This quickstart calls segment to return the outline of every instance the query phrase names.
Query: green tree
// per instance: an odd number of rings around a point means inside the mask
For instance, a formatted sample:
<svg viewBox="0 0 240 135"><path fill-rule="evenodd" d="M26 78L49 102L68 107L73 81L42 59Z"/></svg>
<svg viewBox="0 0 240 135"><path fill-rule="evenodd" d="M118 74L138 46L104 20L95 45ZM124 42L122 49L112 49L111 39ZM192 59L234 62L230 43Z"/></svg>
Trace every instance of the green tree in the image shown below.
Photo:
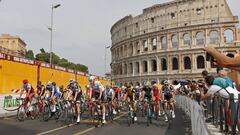
<svg viewBox="0 0 240 135"><path fill-rule="evenodd" d="M30 59L34 59L34 54L32 50L28 50L25 55L25 57Z"/></svg>
<svg viewBox="0 0 240 135"><path fill-rule="evenodd" d="M54 53L52 51L52 64L58 64L58 63L60 59L60 57ZM50 57L49 56L49 58L50 58Z"/></svg>
<svg viewBox="0 0 240 135"><path fill-rule="evenodd" d="M88 69L89 68L84 65L80 64L76 64L76 70L81 71L87 73L89 72Z"/></svg>
<svg viewBox="0 0 240 135"><path fill-rule="evenodd" d="M76 64L72 62L70 62L66 59L65 58L61 58L57 55L54 53L52 53L52 63L57 65L63 67L79 71L87 73L89 72L88 69L88 67L84 65L80 64ZM36 54L35 58L37 59L35 60L43 61L49 63L50 61L50 53L46 52L43 48L41 50L40 48L40 53Z"/></svg>
<svg viewBox="0 0 240 135"><path fill-rule="evenodd" d="M57 65L64 67L66 67L66 69L69 65L69 63L67 59L63 58L59 60Z"/></svg>
<svg viewBox="0 0 240 135"><path fill-rule="evenodd" d="M42 47L40 50L41 53L46 53L44 49Z"/></svg>
<svg viewBox="0 0 240 135"><path fill-rule="evenodd" d="M36 60L43 61L49 63L49 59L50 55L49 53L40 53L36 54L35 58L36 56Z"/></svg>

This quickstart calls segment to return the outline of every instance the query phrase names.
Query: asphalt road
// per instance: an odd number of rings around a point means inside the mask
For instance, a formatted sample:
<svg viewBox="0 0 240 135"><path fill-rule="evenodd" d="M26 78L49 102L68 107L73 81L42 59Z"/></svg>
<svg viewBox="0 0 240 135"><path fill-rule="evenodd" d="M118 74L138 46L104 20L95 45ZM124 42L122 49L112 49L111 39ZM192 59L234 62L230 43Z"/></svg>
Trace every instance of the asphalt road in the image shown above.
<svg viewBox="0 0 240 135"><path fill-rule="evenodd" d="M70 134L77 135L133 135L187 135L191 135L190 126L190 120L186 119L184 115L181 111L177 109L176 112L176 119L174 119L172 127L168 129L168 124L164 122L163 118L157 121L154 120L152 124L148 127L147 127L145 118L139 116L137 122L129 127L127 124L126 115L123 113L116 117L116 120L108 123L100 127L96 128L92 122L87 119L83 119L79 125L70 125L69 127L64 125L60 122L57 122L53 120L49 120L48 122L44 122L39 120L26 120L22 122L17 121L15 117L4 118L0 119L0 133L4 135L4 134L11 135L31 135L35 134L42 135L46 134L51 135L72 135Z"/></svg>

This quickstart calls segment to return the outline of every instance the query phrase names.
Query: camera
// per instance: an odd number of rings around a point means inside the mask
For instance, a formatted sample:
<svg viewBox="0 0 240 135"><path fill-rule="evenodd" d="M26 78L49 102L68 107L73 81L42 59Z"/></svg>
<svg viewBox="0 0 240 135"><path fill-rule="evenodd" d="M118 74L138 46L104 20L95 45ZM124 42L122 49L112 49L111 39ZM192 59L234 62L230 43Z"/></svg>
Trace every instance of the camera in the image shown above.
<svg viewBox="0 0 240 135"><path fill-rule="evenodd" d="M208 53L206 53L206 61L214 62L214 57Z"/></svg>

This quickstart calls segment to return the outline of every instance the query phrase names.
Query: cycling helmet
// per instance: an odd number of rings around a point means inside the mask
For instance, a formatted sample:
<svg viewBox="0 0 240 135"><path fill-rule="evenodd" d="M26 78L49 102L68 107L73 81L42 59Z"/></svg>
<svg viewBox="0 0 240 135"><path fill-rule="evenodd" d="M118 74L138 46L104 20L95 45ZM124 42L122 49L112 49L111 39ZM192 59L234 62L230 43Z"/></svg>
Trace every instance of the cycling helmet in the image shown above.
<svg viewBox="0 0 240 135"><path fill-rule="evenodd" d="M145 86L150 86L150 85L149 81L144 81L143 84Z"/></svg>
<svg viewBox="0 0 240 135"><path fill-rule="evenodd" d="M23 79L23 84L27 84L28 82L28 80L26 78L24 81Z"/></svg>
<svg viewBox="0 0 240 135"><path fill-rule="evenodd" d="M165 80L164 83L164 85L169 85L170 84L168 80Z"/></svg>
<svg viewBox="0 0 240 135"><path fill-rule="evenodd" d="M70 84L74 83L74 79L70 79L69 82Z"/></svg>
<svg viewBox="0 0 240 135"><path fill-rule="evenodd" d="M63 89L64 87L62 84L59 88L59 89Z"/></svg>
<svg viewBox="0 0 240 135"><path fill-rule="evenodd" d="M46 86L51 86L52 84L49 80L46 84Z"/></svg>
<svg viewBox="0 0 240 135"><path fill-rule="evenodd" d="M157 84L155 83L154 82L153 87L157 87Z"/></svg>
<svg viewBox="0 0 240 135"><path fill-rule="evenodd" d="M106 89L110 89L112 87L110 85L106 85Z"/></svg>
<svg viewBox="0 0 240 135"><path fill-rule="evenodd" d="M87 79L89 79L89 81L93 81L97 78L93 77L95 76L91 76Z"/></svg>
<svg viewBox="0 0 240 135"><path fill-rule="evenodd" d="M42 83L43 82L39 81L38 80L37 85L42 85Z"/></svg>
<svg viewBox="0 0 240 135"><path fill-rule="evenodd" d="M56 83L54 82L51 83L53 84L51 85L56 86Z"/></svg>

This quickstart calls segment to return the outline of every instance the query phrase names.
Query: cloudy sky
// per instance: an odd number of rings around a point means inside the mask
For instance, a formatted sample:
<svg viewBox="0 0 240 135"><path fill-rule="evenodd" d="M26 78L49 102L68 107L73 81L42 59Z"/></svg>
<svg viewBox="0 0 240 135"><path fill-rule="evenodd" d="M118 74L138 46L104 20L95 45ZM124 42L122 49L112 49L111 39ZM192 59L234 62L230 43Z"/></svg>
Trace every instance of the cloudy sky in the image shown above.
<svg viewBox="0 0 240 135"><path fill-rule="evenodd" d="M90 70L90 72L99 75L104 75L104 45L109 46L111 43L110 28L116 21L127 15L131 14L136 15L141 14L143 8L149 7L154 4L166 2L171 0L2 0L0 3L0 34L7 33L20 36L27 44L27 48L34 50L34 53L38 53L40 48L43 48L47 51L49 51L49 41L50 33L47 28L49 27L50 21L51 5L60 3L62 6L54 10L54 28L53 47L53 51L62 57L69 59L71 61L84 64L88 66ZM234 15L240 16L240 0L227 0ZM110 50L107 50L107 63L110 64ZM108 66L107 70L110 71L110 67Z"/></svg>

